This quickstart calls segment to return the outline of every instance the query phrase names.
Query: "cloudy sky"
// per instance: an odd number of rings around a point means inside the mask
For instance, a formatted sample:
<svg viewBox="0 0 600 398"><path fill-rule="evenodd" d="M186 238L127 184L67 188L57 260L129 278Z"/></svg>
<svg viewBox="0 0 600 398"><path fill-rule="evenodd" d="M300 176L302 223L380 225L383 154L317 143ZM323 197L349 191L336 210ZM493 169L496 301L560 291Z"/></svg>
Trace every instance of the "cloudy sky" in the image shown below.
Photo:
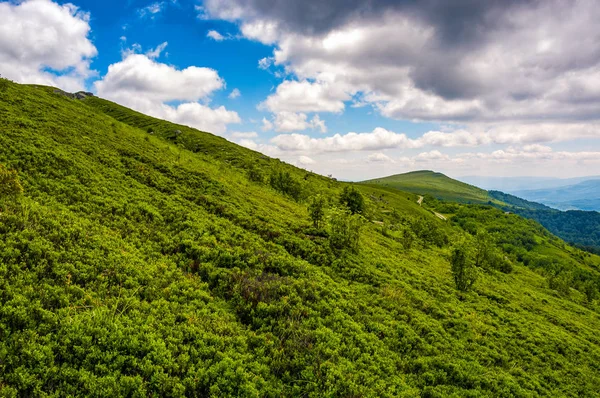
<svg viewBox="0 0 600 398"><path fill-rule="evenodd" d="M595 0L302 0L178 0L76 1L27 0L0 2L0 74L15 81L53 85L69 91L90 90L100 96L148 114L218 134L240 144L322 174L331 174L342 179L357 180L420 169L434 169L456 177L468 175L569 177L600 174L600 8Z"/></svg>

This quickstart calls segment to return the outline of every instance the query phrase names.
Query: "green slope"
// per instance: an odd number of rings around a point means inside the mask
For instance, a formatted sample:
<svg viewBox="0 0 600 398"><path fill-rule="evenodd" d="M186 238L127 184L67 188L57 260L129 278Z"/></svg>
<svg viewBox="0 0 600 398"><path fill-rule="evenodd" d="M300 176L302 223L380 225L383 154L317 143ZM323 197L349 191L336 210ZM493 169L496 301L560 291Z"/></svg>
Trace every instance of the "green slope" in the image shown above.
<svg viewBox="0 0 600 398"><path fill-rule="evenodd" d="M422 170L365 181L364 184L370 184L381 185L404 191L411 192L422 195L429 195L439 199L446 200L455 201L463 203L487 203L492 200L486 191L471 185L452 179L441 173L426 170Z"/></svg>
<svg viewBox="0 0 600 398"><path fill-rule="evenodd" d="M531 221L490 208L455 204L453 208L434 207L436 211L454 214L448 223L437 218L427 202L421 208L415 195L373 185L357 186L365 199L366 210L357 253L335 251L330 243L334 229L313 229L305 206L313 195L322 194L332 208L345 185L237 146L215 136L141 115L101 99L74 100L56 93L50 88L1 83L0 88L0 164L15 171L24 193L8 196L9 183L0 189L0 396L313 396L438 396L530 397L535 396L595 396L600 389L599 305L590 288L598 285L600 258L571 248ZM502 254L513 270L478 269L479 278L469 293L456 292L448 260L453 246L460 241L472 242L479 229L488 231L492 249ZM282 185L269 184L269 177L283 175L293 188L281 194Z"/></svg>

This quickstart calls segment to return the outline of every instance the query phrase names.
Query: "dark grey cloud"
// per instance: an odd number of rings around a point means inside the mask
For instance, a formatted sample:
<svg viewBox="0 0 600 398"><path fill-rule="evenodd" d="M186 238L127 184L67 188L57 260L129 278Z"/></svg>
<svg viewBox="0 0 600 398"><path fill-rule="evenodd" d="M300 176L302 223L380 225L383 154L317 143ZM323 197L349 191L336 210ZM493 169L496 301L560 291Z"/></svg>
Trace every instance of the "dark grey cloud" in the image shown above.
<svg viewBox="0 0 600 398"><path fill-rule="evenodd" d="M340 87L349 97L357 95L376 107L381 114L390 118L464 122L553 120L557 122L579 120L600 120L600 24L600 11L596 0L331 0L284 1L280 0L203 0L207 13L213 17L239 22L242 31L248 28L248 38L276 44L273 61L299 80L308 79L330 87ZM287 98L278 98L285 106Z"/></svg>
<svg viewBox="0 0 600 398"><path fill-rule="evenodd" d="M238 6L255 17L279 22L290 31L311 35L322 35L356 20L365 21L377 19L390 12L399 12L411 14L434 26L441 42L447 45L451 44L468 45L482 39L488 31L495 28L501 23L503 15L513 12L515 8L530 6L541 0L342 0L229 0L229 7Z"/></svg>

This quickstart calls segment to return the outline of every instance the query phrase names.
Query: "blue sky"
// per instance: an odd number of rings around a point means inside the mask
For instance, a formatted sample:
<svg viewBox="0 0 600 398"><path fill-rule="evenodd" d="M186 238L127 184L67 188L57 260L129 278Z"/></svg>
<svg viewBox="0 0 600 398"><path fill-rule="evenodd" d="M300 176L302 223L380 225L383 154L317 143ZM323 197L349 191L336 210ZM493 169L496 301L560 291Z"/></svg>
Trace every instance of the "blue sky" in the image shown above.
<svg viewBox="0 0 600 398"><path fill-rule="evenodd" d="M0 74L18 82L50 84L72 91L83 89L148 114L212 132L240 144L314 171L354 180L419 169L434 169L454 176L469 175L519 176L528 175L569 177L600 174L600 48L596 40L584 40L600 34L597 19L600 15L592 0L567 3L559 1L483 2L428 0L412 2L370 1L280 1L243 0L85 1L26 0L18 2L0 1L0 11L5 17L0 32Z"/></svg>

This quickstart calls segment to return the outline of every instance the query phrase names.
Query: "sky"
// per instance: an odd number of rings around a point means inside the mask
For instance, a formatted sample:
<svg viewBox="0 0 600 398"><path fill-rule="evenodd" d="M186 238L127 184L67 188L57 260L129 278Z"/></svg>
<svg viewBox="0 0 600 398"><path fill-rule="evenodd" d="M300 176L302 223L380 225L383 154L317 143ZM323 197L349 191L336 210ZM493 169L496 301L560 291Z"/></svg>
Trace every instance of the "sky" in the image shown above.
<svg viewBox="0 0 600 398"><path fill-rule="evenodd" d="M0 1L0 75L18 82L52 85L72 92L83 90L153 116L208 131L239 144L315 172L347 180L360 180L422 169L440 171L452 176L526 176L573 177L600 174L600 23L600 8L595 0L289 0L134 0L116 1L76 0L68 2L46 0Z"/></svg>

